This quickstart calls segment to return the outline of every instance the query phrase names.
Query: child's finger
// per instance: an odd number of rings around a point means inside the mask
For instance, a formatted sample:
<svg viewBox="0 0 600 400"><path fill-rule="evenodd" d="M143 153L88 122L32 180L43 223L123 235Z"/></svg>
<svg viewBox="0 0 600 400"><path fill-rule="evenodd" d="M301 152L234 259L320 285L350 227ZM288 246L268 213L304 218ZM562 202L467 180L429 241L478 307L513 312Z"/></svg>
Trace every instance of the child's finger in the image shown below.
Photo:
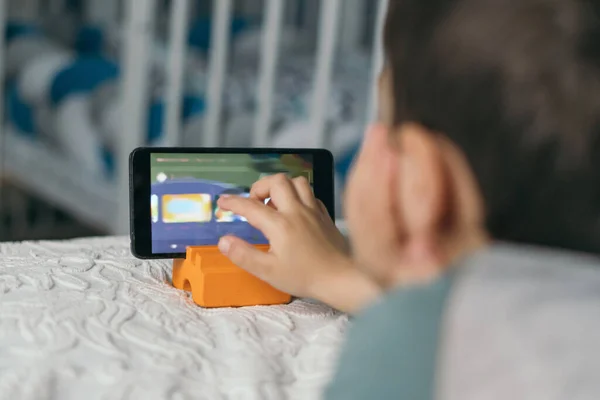
<svg viewBox="0 0 600 400"><path fill-rule="evenodd" d="M268 198L278 210L283 211L291 210L297 206L299 202L298 194L291 180L284 174L277 174L261 179L252 186L250 193L251 198L259 200L263 202Z"/></svg>
<svg viewBox="0 0 600 400"><path fill-rule="evenodd" d="M297 177L292 180L294 186L299 197L303 204L312 209L316 209L318 207L316 198L315 197L313 191L307 178L300 176L302 177Z"/></svg>
<svg viewBox="0 0 600 400"><path fill-rule="evenodd" d="M274 255L257 249L241 239L231 236L225 236L220 239L218 247L221 253L228 257L234 264L263 280L269 281L273 271L274 259Z"/></svg>
<svg viewBox="0 0 600 400"><path fill-rule="evenodd" d="M218 203L219 207L225 210L241 216L247 220L249 224L261 231L268 239L274 228L274 224L277 214L273 207L268 207L262 202L252 199L245 198L237 196L228 196L219 198Z"/></svg>

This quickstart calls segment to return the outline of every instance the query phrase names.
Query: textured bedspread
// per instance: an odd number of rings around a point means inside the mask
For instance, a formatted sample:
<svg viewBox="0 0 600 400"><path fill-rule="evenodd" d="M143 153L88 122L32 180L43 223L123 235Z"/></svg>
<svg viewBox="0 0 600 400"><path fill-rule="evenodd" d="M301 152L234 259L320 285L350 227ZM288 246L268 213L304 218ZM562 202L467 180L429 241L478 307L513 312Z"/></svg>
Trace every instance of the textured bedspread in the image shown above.
<svg viewBox="0 0 600 400"><path fill-rule="evenodd" d="M170 261L137 261L129 253L127 240L122 237L58 242L0 244L0 399L236 399L315 399L332 372L333 363L347 323L347 318L324 306L298 300L289 306L207 310L196 306L186 294L170 286Z"/></svg>

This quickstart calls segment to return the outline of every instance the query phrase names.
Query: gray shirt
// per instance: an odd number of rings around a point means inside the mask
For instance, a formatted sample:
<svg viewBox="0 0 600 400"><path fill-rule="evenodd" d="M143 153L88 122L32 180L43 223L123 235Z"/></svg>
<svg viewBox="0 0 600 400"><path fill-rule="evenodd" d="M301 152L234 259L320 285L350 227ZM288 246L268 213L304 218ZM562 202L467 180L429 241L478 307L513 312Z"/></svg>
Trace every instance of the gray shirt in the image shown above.
<svg viewBox="0 0 600 400"><path fill-rule="evenodd" d="M467 258L443 277L432 284L396 290L359 316L353 323L339 362L338 371L326 393L326 399L489 400L523 399L528 400L600 400L600 259L592 256L530 247L496 245Z"/></svg>

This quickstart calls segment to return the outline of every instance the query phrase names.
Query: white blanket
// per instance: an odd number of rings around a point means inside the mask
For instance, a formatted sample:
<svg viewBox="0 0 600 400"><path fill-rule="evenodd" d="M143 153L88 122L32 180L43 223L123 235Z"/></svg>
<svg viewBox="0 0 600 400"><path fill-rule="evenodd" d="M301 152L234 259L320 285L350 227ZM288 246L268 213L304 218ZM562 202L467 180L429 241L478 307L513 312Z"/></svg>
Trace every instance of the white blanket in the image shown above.
<svg viewBox="0 0 600 400"><path fill-rule="evenodd" d="M196 306L187 294L169 285L171 265L169 261L139 261L131 256L125 238L106 238L58 242L0 244L0 399L86 399L299 399L315 399L330 377L339 345L347 325L347 318L327 307L299 300L286 306L207 310Z"/></svg>

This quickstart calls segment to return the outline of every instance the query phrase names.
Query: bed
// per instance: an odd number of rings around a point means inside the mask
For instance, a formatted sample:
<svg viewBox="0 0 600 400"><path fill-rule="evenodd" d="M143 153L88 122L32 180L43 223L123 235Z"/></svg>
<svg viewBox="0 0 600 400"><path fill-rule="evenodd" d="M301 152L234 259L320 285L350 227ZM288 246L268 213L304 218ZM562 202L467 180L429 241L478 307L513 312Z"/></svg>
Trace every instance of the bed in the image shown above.
<svg viewBox="0 0 600 400"><path fill-rule="evenodd" d="M140 261L131 256L126 238L110 237L56 242L0 243L0 399L211 399L316 399L331 375L348 320L346 316L316 302L299 299L285 306L232 309L203 309L195 305L187 294L170 286L170 261Z"/></svg>

